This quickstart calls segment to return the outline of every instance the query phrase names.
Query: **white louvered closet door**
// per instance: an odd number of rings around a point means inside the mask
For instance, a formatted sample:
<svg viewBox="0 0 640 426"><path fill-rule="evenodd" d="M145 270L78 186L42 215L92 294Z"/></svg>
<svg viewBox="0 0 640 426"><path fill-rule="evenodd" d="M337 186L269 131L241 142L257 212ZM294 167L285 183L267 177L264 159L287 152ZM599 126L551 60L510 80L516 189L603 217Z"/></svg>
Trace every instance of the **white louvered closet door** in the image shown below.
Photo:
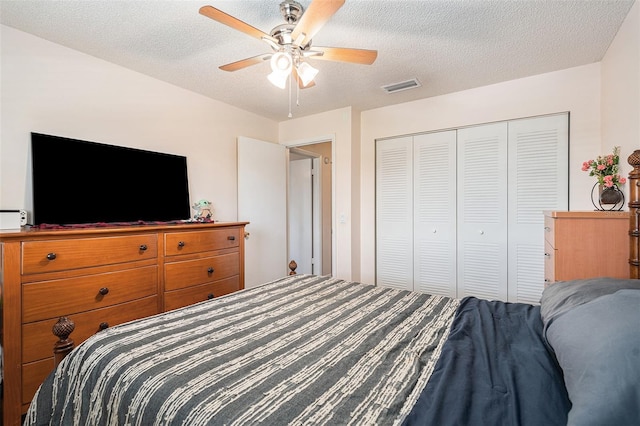
<svg viewBox="0 0 640 426"><path fill-rule="evenodd" d="M508 230L509 275L508 302L539 303L544 286L544 237L540 235L544 225L543 210L568 210L568 113L554 115L515 120L508 122L508 131L509 169L508 173L509 191Z"/></svg>
<svg viewBox="0 0 640 426"><path fill-rule="evenodd" d="M458 297L470 296L513 302L538 303L544 286L544 248L543 211L568 209L568 113L563 113L411 136L377 142L376 175L376 267L378 285Z"/></svg>
<svg viewBox="0 0 640 426"><path fill-rule="evenodd" d="M457 152L458 176L458 190L457 215L458 221L457 244L458 297L473 296L493 300L507 300L507 133L507 122L496 123L466 128L458 130Z"/></svg>
<svg viewBox="0 0 640 426"><path fill-rule="evenodd" d="M396 139L377 141L376 150L376 284L380 286L408 290L413 290L413 196L412 137L403 137Z"/></svg>
<svg viewBox="0 0 640 426"><path fill-rule="evenodd" d="M414 290L431 294L456 297L456 130L415 135L413 148L414 160Z"/></svg>

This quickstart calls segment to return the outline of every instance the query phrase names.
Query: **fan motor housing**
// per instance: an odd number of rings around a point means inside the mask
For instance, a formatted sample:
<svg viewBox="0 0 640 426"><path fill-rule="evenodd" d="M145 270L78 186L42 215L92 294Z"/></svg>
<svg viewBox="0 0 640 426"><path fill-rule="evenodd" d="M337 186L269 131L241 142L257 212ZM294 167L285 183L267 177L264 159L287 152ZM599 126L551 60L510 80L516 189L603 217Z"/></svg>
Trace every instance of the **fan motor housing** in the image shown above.
<svg viewBox="0 0 640 426"><path fill-rule="evenodd" d="M286 22L290 24L295 24L303 14L304 10L301 4L292 0L283 1L280 5L280 10Z"/></svg>

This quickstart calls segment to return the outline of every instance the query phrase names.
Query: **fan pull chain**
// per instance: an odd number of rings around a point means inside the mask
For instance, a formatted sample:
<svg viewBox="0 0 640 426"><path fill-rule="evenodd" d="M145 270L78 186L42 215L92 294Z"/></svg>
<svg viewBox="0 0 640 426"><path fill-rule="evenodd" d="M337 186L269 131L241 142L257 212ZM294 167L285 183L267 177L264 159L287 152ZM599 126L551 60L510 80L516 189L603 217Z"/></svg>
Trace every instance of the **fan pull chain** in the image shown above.
<svg viewBox="0 0 640 426"><path fill-rule="evenodd" d="M288 118L292 118L292 112L291 108L292 100L292 84L291 73L288 77L289 89L289 109Z"/></svg>

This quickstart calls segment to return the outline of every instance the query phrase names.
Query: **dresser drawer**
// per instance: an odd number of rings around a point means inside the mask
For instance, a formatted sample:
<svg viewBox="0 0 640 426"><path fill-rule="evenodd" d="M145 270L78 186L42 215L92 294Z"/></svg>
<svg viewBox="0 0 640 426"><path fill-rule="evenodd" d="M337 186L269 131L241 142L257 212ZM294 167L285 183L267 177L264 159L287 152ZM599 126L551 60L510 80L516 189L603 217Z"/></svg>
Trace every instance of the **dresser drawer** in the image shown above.
<svg viewBox="0 0 640 426"><path fill-rule="evenodd" d="M23 284L23 303L22 318L24 323L62 316L103 307L110 306L156 294L158 290L157 286L158 278L157 266L150 266L113 272L83 276L74 278L54 280Z"/></svg>
<svg viewBox="0 0 640 426"><path fill-rule="evenodd" d="M66 316L75 323L75 328L70 337L74 342L76 347L86 339L100 330L100 325L103 323L109 327L136 319L158 314L158 299L155 295L146 298L122 304L77 314ZM51 319L22 325L23 338L22 343L22 362L26 363L45 358L53 357L53 346L58 339L52 332L53 325L58 321L58 317Z"/></svg>
<svg viewBox="0 0 640 426"><path fill-rule="evenodd" d="M164 264L165 272L165 289L168 291L219 280L239 274L239 252L191 260L168 263Z"/></svg>
<svg viewBox="0 0 640 426"><path fill-rule="evenodd" d="M242 227L233 227L231 228L189 232L174 232L165 234L165 256L172 256L219 250L238 247L242 236Z"/></svg>
<svg viewBox="0 0 640 426"><path fill-rule="evenodd" d="M157 258L157 234L144 234L139 235L77 239L38 241L31 241L22 243L22 275L33 274L129 262Z"/></svg>
<svg viewBox="0 0 640 426"><path fill-rule="evenodd" d="M166 292L164 298L164 309L167 311L200 302L234 292L240 290L239 276L235 276L230 278L210 283L195 286L183 289Z"/></svg>
<svg viewBox="0 0 640 426"><path fill-rule="evenodd" d="M29 404L38 388L54 368L54 360L52 355L51 358L28 364L22 367L22 404Z"/></svg>

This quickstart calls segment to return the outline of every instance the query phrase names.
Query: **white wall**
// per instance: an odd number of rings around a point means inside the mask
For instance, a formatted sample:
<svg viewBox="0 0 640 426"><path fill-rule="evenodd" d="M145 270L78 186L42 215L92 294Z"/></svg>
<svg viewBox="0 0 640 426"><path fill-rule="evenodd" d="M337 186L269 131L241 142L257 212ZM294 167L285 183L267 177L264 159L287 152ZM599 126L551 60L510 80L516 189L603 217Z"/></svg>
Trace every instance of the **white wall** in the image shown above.
<svg viewBox="0 0 640 426"><path fill-rule="evenodd" d="M278 123L4 26L0 26L2 47L0 159L0 210L30 207L29 135L32 131L186 155L189 162L192 201L202 198L213 200L217 220L235 220L237 216L236 137L240 135L258 139L278 141L286 145L330 139L334 141L334 175L336 275L342 278L374 283L375 262L374 141L379 138L564 111L571 111L570 205L573 210L591 209L589 194L593 179L580 170L581 162L607 151L614 145L621 145L623 157L640 147L640 41L639 36L640 6L636 2L603 62L360 113L346 108Z"/></svg>
<svg viewBox="0 0 640 426"><path fill-rule="evenodd" d="M1 26L1 68L0 195L0 209L31 209L30 146L30 131L117 145L127 146L187 156L192 203L202 198L212 201L216 221L237 221L236 137L240 135L265 140L277 140L278 127L276 122L194 93L5 26Z"/></svg>
<svg viewBox="0 0 640 426"><path fill-rule="evenodd" d="M631 169L627 162L628 156L635 150L640 149L640 3L636 2L633 6L602 61L602 145L599 153L609 153L614 145L621 145L621 172L625 177ZM624 190L628 198L629 192L628 185L624 185Z"/></svg>
<svg viewBox="0 0 640 426"><path fill-rule="evenodd" d="M580 170L582 162L600 151L600 63L549 73L408 103L362 112L360 219L361 281L373 283L375 279L375 139L450 128L565 111L570 111L570 206L572 210L591 209L590 193L593 183L586 173ZM544 177L541 175L540 184L544 186Z"/></svg>

